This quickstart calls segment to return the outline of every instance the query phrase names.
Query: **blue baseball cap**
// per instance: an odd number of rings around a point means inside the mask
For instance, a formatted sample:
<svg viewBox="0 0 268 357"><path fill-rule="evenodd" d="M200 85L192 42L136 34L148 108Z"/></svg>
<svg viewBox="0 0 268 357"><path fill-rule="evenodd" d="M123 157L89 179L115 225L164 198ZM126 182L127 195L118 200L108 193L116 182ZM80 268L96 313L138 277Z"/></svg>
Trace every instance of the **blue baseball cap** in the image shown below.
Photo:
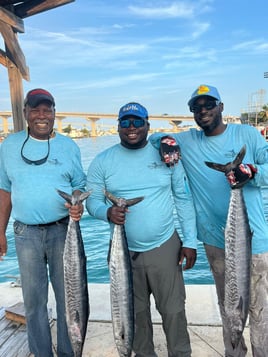
<svg viewBox="0 0 268 357"><path fill-rule="evenodd" d="M221 99L218 90L214 87L209 85L201 84L203 85L199 85L199 86L193 93L190 100L188 102L189 108L197 98L203 96L208 96L213 98L221 102Z"/></svg>
<svg viewBox="0 0 268 357"><path fill-rule="evenodd" d="M134 102L130 102L121 107L119 111L118 120L122 120L125 117L133 116L145 119L148 119L148 113L145 107L144 108L141 104Z"/></svg>

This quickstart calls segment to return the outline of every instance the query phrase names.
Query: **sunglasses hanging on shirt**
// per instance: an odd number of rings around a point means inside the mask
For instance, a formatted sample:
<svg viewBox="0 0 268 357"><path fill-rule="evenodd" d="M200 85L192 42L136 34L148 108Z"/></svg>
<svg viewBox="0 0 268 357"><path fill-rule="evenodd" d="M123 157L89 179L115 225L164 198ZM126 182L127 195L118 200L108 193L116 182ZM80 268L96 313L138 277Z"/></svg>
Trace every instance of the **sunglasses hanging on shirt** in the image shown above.
<svg viewBox="0 0 268 357"><path fill-rule="evenodd" d="M48 135L47 144L47 152L46 156L38 160L31 160L24 156L23 152L25 145L29 139L29 130L28 133L27 137L24 142L21 149L21 156L24 162L31 165L40 165L44 164L47 160L50 152L50 148L49 137Z"/></svg>

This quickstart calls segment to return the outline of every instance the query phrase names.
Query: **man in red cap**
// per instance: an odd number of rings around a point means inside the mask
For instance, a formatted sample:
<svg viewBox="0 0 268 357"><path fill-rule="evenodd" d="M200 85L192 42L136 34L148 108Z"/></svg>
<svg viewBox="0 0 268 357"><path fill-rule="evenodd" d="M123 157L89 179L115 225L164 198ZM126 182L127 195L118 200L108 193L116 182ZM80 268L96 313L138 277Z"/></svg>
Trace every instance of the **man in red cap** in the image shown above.
<svg viewBox="0 0 268 357"><path fill-rule="evenodd" d="M24 303L26 315L28 339L30 351L37 357L53 357L51 335L47 311L48 291L48 283L50 279L55 294L57 313L57 356L62 357L72 357L73 353L68 335L65 316L63 260L63 253L68 223L69 213L74 220L79 220L83 211L82 204L71 207L65 205L63 200L58 194L56 189L62 190L70 194L84 191L85 181L85 175L82 168L80 151L77 145L69 138L57 133L53 130L55 117L55 101L52 95L46 90L39 88L28 91L24 103L24 115L27 122L27 129L8 136L1 145L0 156L0 261L7 251L6 230L11 213L14 220L14 228L15 242L21 278Z"/></svg>

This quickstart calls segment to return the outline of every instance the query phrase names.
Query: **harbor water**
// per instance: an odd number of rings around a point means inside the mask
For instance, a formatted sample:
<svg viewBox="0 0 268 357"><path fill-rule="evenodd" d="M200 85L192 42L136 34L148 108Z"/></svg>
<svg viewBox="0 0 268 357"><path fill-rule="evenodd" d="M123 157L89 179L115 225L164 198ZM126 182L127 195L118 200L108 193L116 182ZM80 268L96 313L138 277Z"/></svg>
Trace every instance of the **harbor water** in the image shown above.
<svg viewBox="0 0 268 357"><path fill-rule="evenodd" d="M107 256L109 248L110 233L109 224L89 216L86 209L80 222L87 258L88 283L109 283L109 277L107 261ZM90 163L96 154L114 144L119 142L118 134L109 136L102 136L94 138L85 138L76 140L81 151L82 163L85 173ZM0 283L10 281L15 277L19 276L19 272L15 249L13 234L13 222L11 218L7 231L8 247L8 251L3 261L0 261ZM210 271L202 244L198 243L198 255L196 264L191 270L184 272L185 284L213 284L212 275ZM264 193L266 216L268 216L268 190L264 189Z"/></svg>

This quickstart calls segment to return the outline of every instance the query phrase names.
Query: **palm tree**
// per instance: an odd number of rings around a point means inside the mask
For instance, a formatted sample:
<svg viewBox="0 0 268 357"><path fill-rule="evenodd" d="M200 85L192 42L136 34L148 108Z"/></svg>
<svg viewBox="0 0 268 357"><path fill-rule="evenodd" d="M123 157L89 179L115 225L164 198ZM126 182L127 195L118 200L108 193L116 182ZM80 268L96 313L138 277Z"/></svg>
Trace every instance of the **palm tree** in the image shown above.
<svg viewBox="0 0 268 357"><path fill-rule="evenodd" d="M260 118L260 122L265 123L267 123L268 121L268 104L264 105L262 108L263 110L258 113L258 118Z"/></svg>

